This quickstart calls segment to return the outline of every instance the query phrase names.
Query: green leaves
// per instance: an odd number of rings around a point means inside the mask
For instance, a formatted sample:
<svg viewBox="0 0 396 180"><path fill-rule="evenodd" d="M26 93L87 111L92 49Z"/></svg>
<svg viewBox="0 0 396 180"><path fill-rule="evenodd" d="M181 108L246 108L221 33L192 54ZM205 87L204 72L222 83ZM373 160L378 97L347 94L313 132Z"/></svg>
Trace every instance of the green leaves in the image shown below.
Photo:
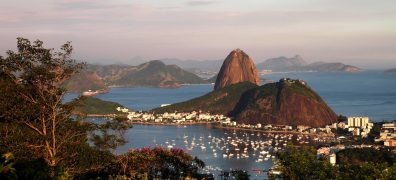
<svg viewBox="0 0 396 180"><path fill-rule="evenodd" d="M14 155L11 153L10 152L2 154L0 162L0 180L1 178L12 179L17 179L16 173L16 169L13 167L15 163L14 162Z"/></svg>
<svg viewBox="0 0 396 180"><path fill-rule="evenodd" d="M170 150L160 147L151 148L131 149L128 153L118 156L118 161L121 165L122 169L121 173L131 178L136 178L143 175L147 175L152 178L169 179L177 179L188 176L195 177L199 175L199 170L205 166L203 162L196 157L192 158L189 154L185 153L182 149L170 149Z"/></svg>
<svg viewBox="0 0 396 180"><path fill-rule="evenodd" d="M285 151L278 154L279 159L278 164L282 173L283 178L288 179L395 179L396 165L394 162L388 162L393 159L388 157L384 159L381 151L372 148L366 149L349 149L341 151L336 155L338 156L337 160L338 164L335 166L330 165L328 159L318 159L316 156L316 151L311 147L302 147L298 148L294 146L288 146Z"/></svg>

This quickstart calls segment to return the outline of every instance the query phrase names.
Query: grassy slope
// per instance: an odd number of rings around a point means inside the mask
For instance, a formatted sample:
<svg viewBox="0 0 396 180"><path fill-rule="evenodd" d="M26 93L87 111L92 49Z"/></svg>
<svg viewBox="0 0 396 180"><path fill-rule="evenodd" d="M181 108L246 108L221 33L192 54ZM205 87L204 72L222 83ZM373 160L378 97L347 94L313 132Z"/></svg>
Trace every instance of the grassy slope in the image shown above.
<svg viewBox="0 0 396 180"><path fill-rule="evenodd" d="M175 65L166 65L160 61L151 61L138 66L118 65L108 65L104 66L96 65L88 65L87 69L80 73L73 76L65 85L66 88L73 92L81 92L89 90L89 89L94 90L102 89L106 88L105 82L109 85L116 85L129 87L140 86L157 87L163 85L188 84L199 84L208 83L208 82L194 74L186 71Z"/></svg>
<svg viewBox="0 0 396 180"><path fill-rule="evenodd" d="M206 81L194 74L186 71L174 65L166 65L160 61L153 61L137 66L138 70L127 73L125 76L115 81L114 84L125 86L156 86L176 83L183 84L198 84L207 83Z"/></svg>
<svg viewBox="0 0 396 180"><path fill-rule="evenodd" d="M76 106L75 113L78 114L95 114L99 115L114 114L123 114L115 109L118 107L123 107L121 104L109 101L105 101L94 97L84 97L81 101L79 106L77 108Z"/></svg>
<svg viewBox="0 0 396 180"><path fill-rule="evenodd" d="M292 83L279 82L275 83L270 83L248 91L244 93L235 108L230 114L230 115L235 117L244 123L252 123L254 124L259 122L268 123L291 124L295 121L299 124L304 124L304 125L312 123L311 126L319 126L331 122L336 116L334 113L322 99L319 95L318 95L309 87L298 82Z"/></svg>
<svg viewBox="0 0 396 180"><path fill-rule="evenodd" d="M75 92L79 93L84 91L93 90L93 91L97 90L106 89L107 87L102 79L95 74L94 72L88 71L83 71L79 73L72 76L69 80L65 82L64 86L67 90L71 92Z"/></svg>
<svg viewBox="0 0 396 180"><path fill-rule="evenodd" d="M179 111L180 112L188 112L201 110L201 111L214 113L227 114L231 111L239 100L242 94L247 90L258 87L254 84L249 82L244 82L236 84L217 90L218 91L213 91L203 96L196 98L183 102L164 107L151 110L158 113Z"/></svg>

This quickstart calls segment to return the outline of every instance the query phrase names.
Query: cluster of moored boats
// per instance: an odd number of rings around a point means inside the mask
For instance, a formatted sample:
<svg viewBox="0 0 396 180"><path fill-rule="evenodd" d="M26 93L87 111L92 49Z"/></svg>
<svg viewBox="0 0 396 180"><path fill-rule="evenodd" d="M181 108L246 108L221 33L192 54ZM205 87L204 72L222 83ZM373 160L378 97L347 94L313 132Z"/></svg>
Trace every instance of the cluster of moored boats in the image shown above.
<svg viewBox="0 0 396 180"><path fill-rule="evenodd" d="M206 136L202 135L198 137L185 135L168 140L162 144L158 145L170 148L182 148L190 152L199 151L209 156L207 157L198 157L202 159L217 158L223 158L224 160L231 159L247 159L259 163L263 163L267 161L274 160L276 152L282 150L288 143L299 144L307 144L311 142L320 141L320 138L312 137L307 135L297 134L267 133L254 132L254 133L249 132L225 131L224 134L218 134L214 135L210 134ZM209 165L206 167L206 171L211 172L215 171L220 172L223 168Z"/></svg>

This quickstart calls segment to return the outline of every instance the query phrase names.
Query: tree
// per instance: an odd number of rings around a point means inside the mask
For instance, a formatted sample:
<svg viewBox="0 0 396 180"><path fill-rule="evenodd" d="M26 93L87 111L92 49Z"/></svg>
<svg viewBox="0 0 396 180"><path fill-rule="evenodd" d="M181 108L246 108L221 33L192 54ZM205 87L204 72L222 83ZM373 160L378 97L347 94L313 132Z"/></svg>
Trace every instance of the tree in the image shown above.
<svg viewBox="0 0 396 180"><path fill-rule="evenodd" d="M7 56L5 58L0 56L0 98L5 103L0 106L2 114L0 115L1 129L1 133L6 137L17 137L17 141L13 142L5 138L2 139L1 146L5 146L11 149L23 149L31 155L35 157L41 157L52 167L56 167L65 157L66 147L71 144L81 143L79 140L86 137L86 131L75 131L76 122L72 121L71 114L74 104L63 104L62 100L66 90L61 85L71 76L83 68L84 63L78 63L71 57L73 48L69 42L61 46L61 51L56 52L52 49L47 49L43 47L43 41L37 40L32 43L27 39L21 38L17 38L17 51L15 52L10 50L6 52ZM29 156L25 153L25 157Z"/></svg>
<svg viewBox="0 0 396 180"><path fill-rule="evenodd" d="M0 179L17 179L15 168L13 167L15 162L14 161L14 157L12 153L6 153L2 155L0 159Z"/></svg>
<svg viewBox="0 0 396 180"><path fill-rule="evenodd" d="M128 153L118 156L118 162L121 168L119 174L123 175L129 178L136 179L147 178L174 179L178 179L184 177L199 177L199 170L205 166L204 162L195 157L194 158L180 149L172 149L168 150L160 147L157 147L152 149L148 148L137 149L131 150Z"/></svg>
<svg viewBox="0 0 396 180"><path fill-rule="evenodd" d="M132 127L132 125L128 124L125 119L124 119L120 117L116 117L111 121L109 123L109 121L103 124L97 124L95 128L99 131L92 131L90 140L92 141L96 148L103 151L114 150L118 147L125 144L127 142L124 137L126 130Z"/></svg>
<svg viewBox="0 0 396 180"><path fill-rule="evenodd" d="M288 179L332 179L336 177L336 169L328 162L321 159L317 159L316 155L316 151L311 147L303 147L299 150L296 146L289 145L286 150L278 154L278 162L283 178Z"/></svg>

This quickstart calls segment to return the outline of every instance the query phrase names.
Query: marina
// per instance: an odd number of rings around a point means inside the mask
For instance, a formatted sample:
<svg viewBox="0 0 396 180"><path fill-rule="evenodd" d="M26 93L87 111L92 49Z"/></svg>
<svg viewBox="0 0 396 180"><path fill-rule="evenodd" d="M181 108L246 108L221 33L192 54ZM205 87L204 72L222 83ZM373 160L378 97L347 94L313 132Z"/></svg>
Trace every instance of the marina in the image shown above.
<svg viewBox="0 0 396 180"><path fill-rule="evenodd" d="M233 169L240 169L247 170L251 175L251 179L265 179L267 170L272 167L276 152L283 149L284 145L291 142L302 145L321 141L321 138L298 133L290 135L282 133L261 132L249 130L245 130L212 128L206 125L150 125L134 124L132 129L128 130L125 135L129 143L116 149L117 155L126 152L131 148L137 148L161 146L168 148L180 148L204 161L206 165L205 172L214 172L217 178L222 171L229 171ZM277 80L282 77L289 77L303 79L321 95L338 114L349 115L365 115L376 121L391 119L395 116L394 105L396 101L394 91L395 79L389 76L375 72L365 72L357 74L329 73L280 73L267 75L266 79ZM190 85L175 89L149 88L112 88L109 93L97 95L98 98L120 103L133 110L147 110L165 104L171 104L200 96L212 90L213 84L205 85ZM78 96L74 94L69 94L66 100ZM348 88L350 84L357 86L353 90ZM368 80L371 83L356 83ZM94 119L101 119L98 117L90 117ZM340 81L341 74L343 78Z"/></svg>
<svg viewBox="0 0 396 180"><path fill-rule="evenodd" d="M224 171L237 170L246 170L253 178L261 179L266 177L266 171L272 166L275 159L276 152L282 150L288 143L299 144L317 143L319 139L307 135L272 133L253 132L221 129L214 129L209 126L203 125L177 126L133 125L135 126L126 133L127 144L118 148L116 152L119 154L127 152L129 148L137 148L161 146L167 148L180 148L204 161L207 165L204 169L204 173L213 173L216 177Z"/></svg>

